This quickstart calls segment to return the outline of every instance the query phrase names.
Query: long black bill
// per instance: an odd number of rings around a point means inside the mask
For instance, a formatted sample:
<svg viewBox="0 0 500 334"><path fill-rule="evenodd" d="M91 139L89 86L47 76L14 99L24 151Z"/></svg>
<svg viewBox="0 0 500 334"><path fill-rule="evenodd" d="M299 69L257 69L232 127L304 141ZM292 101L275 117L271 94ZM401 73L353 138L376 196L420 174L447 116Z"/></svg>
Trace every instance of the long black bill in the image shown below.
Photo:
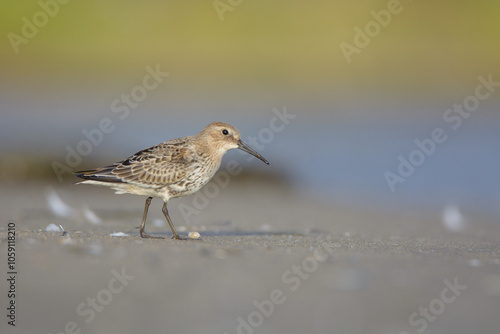
<svg viewBox="0 0 500 334"><path fill-rule="evenodd" d="M269 162L263 157L249 146L246 144L241 140L239 140L238 143L238 148L256 157L261 160L265 163L269 165Z"/></svg>

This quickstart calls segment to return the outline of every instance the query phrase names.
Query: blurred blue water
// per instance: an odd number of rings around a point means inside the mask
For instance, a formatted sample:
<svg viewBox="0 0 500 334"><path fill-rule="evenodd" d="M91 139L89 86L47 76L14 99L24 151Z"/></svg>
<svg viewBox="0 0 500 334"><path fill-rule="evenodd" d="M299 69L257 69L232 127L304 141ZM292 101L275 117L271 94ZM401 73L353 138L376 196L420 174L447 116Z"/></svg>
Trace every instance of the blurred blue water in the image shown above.
<svg viewBox="0 0 500 334"><path fill-rule="evenodd" d="M479 117L470 117L456 131L439 118L431 121L407 122L402 119L353 118L342 120L326 117L319 120L304 113L297 113L297 117L265 143L259 142L256 148L272 163L268 167L258 161L246 162L245 156L231 151L225 159L240 159L246 168L256 168L263 172L283 173L298 189L306 194L348 205L387 209L441 210L448 204L458 205L464 212L500 217L500 128L497 121L489 121ZM87 159L102 162L112 162L122 159L138 150L165 140L195 133L214 118L212 113L195 119L156 115L146 117L132 117L123 122L115 121L116 129L104 138ZM35 126L19 125L20 120L13 114L4 116L1 131L2 150L39 152L63 160L66 144L74 147L83 137L81 133L82 129L91 129L102 117L88 120L84 123L75 123L69 119L39 119ZM387 170L397 175L398 155L407 158L417 147L413 140L429 138L433 129L442 127L448 137L444 143L436 145L435 152L430 156L402 183L395 184L395 192L391 191L384 174ZM250 136L258 136L262 128L269 128L269 122L274 115L270 112L268 117L246 118L221 116L215 119L232 123L239 128L243 139L251 144Z"/></svg>
<svg viewBox="0 0 500 334"><path fill-rule="evenodd" d="M367 123L351 122L340 124L315 124L301 136L289 136L286 140L289 145L276 151L276 155L289 160L288 165L300 186L312 193L329 194L336 200L347 203L358 203L373 207L396 209L413 208L417 210L442 210L444 206L451 204L457 205L465 211L500 217L500 132L498 124L483 124L471 122L454 131L441 124L407 124L400 122L391 122ZM438 127L443 128L448 137L444 143L436 145L434 153L425 159L404 182L396 182L392 191L384 175L388 171L398 175L399 159L400 155L409 161L409 155L418 148L414 141L429 138L432 130ZM293 161L290 156L296 157Z"/></svg>

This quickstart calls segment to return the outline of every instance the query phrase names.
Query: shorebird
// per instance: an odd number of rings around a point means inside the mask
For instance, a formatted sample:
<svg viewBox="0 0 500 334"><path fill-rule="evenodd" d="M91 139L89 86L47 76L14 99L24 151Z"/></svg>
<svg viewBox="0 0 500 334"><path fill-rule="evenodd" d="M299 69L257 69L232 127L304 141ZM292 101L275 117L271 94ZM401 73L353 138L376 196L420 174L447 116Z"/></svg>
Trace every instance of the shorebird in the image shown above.
<svg viewBox="0 0 500 334"><path fill-rule="evenodd" d="M226 152L231 149L238 148L260 159L265 163L270 164L267 160L240 139L240 132L234 127L224 122L215 122L208 125L196 135L166 141L138 152L126 159L104 167L76 172L76 176L85 180L76 184L92 184L110 187L118 194L126 193L147 196L142 222L139 228L140 236L144 238L155 238L164 239L161 237L151 236L145 232L145 227L148 209L153 197L161 198L164 202L162 210L169 224L173 234L172 239L180 239L168 214L167 203L170 199L187 196L194 193L203 187L216 173Z"/></svg>

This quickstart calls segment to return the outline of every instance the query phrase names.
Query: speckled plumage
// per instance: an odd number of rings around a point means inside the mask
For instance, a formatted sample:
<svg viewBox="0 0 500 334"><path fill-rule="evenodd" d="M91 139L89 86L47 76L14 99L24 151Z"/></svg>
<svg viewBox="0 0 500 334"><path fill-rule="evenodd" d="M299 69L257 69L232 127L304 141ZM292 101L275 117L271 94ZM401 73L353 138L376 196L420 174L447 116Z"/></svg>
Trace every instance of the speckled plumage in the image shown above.
<svg viewBox="0 0 500 334"><path fill-rule="evenodd" d="M170 140L140 151L125 160L103 167L92 170L80 171L75 175L85 180L78 183L107 186L115 190L119 194L127 193L148 196L141 226L140 233L142 237L150 237L144 230L146 217L150 201L154 197L158 197L164 200L163 212L169 223L175 238L179 238L168 215L166 204L170 199L189 195L199 190L214 176L220 165L223 155L230 149L239 148L255 156L268 164L267 160L241 141L239 131L229 124L221 122L215 122L208 125L196 135Z"/></svg>

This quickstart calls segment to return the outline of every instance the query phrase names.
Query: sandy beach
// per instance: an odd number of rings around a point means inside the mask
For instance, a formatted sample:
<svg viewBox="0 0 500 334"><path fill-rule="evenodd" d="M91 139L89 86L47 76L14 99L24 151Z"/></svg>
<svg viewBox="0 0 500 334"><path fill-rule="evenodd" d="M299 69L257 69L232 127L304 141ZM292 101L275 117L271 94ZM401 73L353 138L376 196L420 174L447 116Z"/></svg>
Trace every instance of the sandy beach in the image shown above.
<svg viewBox="0 0 500 334"><path fill-rule="evenodd" d="M350 208L312 201L300 195L296 190L267 182L243 182L235 179L204 207L186 221L180 207L196 209L192 196L169 203L169 212L181 235L187 238L189 232L200 232L200 239L170 240L171 233L161 213L161 203L157 200L152 202L147 228L151 234L166 236L164 240L140 239L137 229L145 200L139 196L115 195L108 189L80 185L31 183L3 185L0 269L7 276L7 222L15 222L16 284L16 327L9 326L5 315L0 326L2 333L157 333L497 333L500 326L498 315L500 304L500 227L486 218L467 217L468 226L459 233L449 232L442 223L439 213L406 212L402 210L382 214L361 208ZM67 233L45 231L50 224L61 225ZM4 313L9 301L3 290L0 298Z"/></svg>

